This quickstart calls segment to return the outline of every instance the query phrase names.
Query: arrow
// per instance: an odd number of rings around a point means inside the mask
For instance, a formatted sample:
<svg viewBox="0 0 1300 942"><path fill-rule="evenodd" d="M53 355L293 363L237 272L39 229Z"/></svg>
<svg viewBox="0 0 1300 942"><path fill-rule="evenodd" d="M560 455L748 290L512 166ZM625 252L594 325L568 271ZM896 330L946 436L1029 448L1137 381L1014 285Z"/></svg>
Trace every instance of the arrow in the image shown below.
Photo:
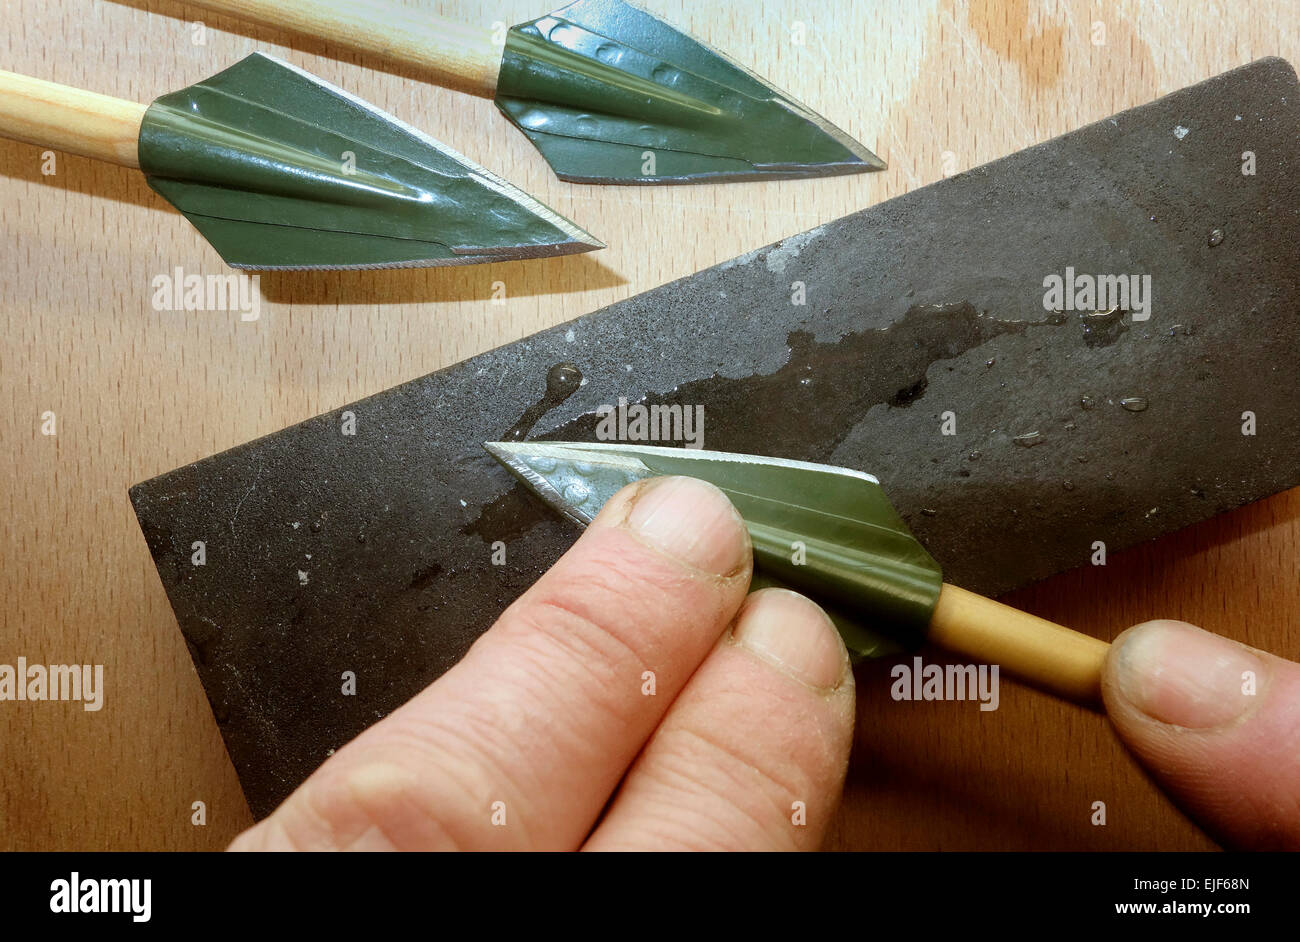
<svg viewBox="0 0 1300 942"><path fill-rule="evenodd" d="M440 266L577 253L603 247L600 242L511 185L424 134L324 81L270 56L254 53L224 72L145 106L0 70L0 135L143 170L149 185L185 215L232 267L257 269L370 268Z"/></svg>
<svg viewBox="0 0 1300 942"><path fill-rule="evenodd" d="M587 183L680 183L824 176L884 169L885 163L830 122L717 51L622 0L578 0L553 13L512 27L505 36L504 49L492 44L491 32L374 0L337 4L324 0L197 0L198 6L325 41L424 70L442 84L494 98L499 109L531 140L562 180Z"/></svg>
<svg viewBox="0 0 1300 942"><path fill-rule="evenodd" d="M855 658L884 656L929 640L952 651L983 660L1059 696L1089 705L1100 704L1100 672L1108 644L943 582L939 565L912 535L889 502L877 479L860 471L806 462L690 449L620 444L535 441L486 443L484 447L547 504L581 527L589 524L607 500L626 484L660 475L685 475L709 481L725 492L744 519L752 541L755 565L754 588L780 583L798 589L824 604Z"/></svg>

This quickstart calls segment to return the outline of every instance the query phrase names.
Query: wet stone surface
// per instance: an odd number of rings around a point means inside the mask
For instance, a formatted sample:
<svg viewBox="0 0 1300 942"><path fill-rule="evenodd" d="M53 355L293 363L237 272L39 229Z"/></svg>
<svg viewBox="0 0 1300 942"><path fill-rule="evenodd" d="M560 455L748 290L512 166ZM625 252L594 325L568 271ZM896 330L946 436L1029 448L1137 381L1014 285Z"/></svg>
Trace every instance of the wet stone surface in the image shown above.
<svg viewBox="0 0 1300 942"><path fill-rule="evenodd" d="M131 491L137 515L255 815L264 816L330 753L450 668L494 618L573 542L577 531L529 498L479 444L516 435L557 439L592 437L597 407L619 402L705 405L704 446L840 464L874 473L952 582L992 595L1087 562L1095 539L1116 550L1300 483L1300 422L1296 422L1300 293L1293 270L1300 240L1295 75L1271 59L851 216L139 485ZM1076 272L1151 275L1150 320L1088 322L1044 308L1043 280L1071 265ZM1235 156L1249 148L1273 163L1243 186ZM207 543L207 566L189 563L194 540ZM1246 409L1260 417L1258 435L1240 434ZM807 305L791 306L791 281L806 284ZM340 695L343 671L356 673L356 696ZM356 435L341 435L344 410L356 416ZM1206 221L1232 236L1210 246ZM1037 429L1042 441L1020 448L1014 439ZM1196 132L1174 142L1167 130L1192 124ZM945 412L955 415L955 435L941 434ZM1141 412L1120 405L1126 399L1146 400Z"/></svg>

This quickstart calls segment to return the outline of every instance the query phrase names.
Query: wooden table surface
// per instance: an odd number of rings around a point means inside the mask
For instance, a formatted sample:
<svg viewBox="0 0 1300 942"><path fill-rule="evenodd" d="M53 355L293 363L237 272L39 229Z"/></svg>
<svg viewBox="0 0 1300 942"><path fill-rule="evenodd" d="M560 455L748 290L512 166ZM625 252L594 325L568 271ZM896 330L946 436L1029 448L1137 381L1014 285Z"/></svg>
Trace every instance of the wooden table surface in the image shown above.
<svg viewBox="0 0 1300 942"><path fill-rule="evenodd" d="M812 181L667 188L602 188L562 184L489 101L448 92L377 62L218 17L170 0L5 0L0 62L10 70L143 102L196 81L259 49L282 56L444 140L608 241L607 251L571 258L450 269L262 275L262 314L154 311L150 279L177 268L205 274L225 271L211 247L133 171L63 155L45 176L40 148L0 141L0 469L0 662L104 664L105 708L87 713L77 703L0 703L0 849L217 849L251 821L240 788L126 497L129 485L845 214L1060 134L1268 54L1300 62L1297 0L1246 3L932 0L869 3L793 0L723 3L652 0L645 4L756 69L873 148L891 164L885 173ZM964 703L895 704L869 667L861 678L857 743L846 799L828 845L838 849L1200 849L1214 846L1150 785L1101 718L1008 683L994 714ZM1300 608L1300 491L1292 491L1019 593L1012 603L1106 638L1150 616L1180 617L1289 657L1300 656L1294 624ZM519 22L546 12L546 3L497 0L489 4L438 4L438 11L484 25ZM1091 824L1093 801L1107 803L1106 826ZM490 304L494 281L506 285L506 304ZM192 824L193 802L206 803L206 825ZM57 435L41 434L44 413L54 412Z"/></svg>

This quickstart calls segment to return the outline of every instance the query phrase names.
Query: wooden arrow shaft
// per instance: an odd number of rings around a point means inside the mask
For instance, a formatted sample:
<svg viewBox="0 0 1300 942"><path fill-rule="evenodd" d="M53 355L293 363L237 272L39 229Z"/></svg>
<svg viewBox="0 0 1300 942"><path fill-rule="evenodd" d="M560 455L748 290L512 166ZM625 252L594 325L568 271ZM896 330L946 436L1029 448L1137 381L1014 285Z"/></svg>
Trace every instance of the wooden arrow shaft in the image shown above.
<svg viewBox="0 0 1300 942"><path fill-rule="evenodd" d="M140 128L147 106L34 78L0 70L0 136L60 151L108 161L132 168L139 168L138 143Z"/></svg>
<svg viewBox="0 0 1300 942"><path fill-rule="evenodd" d="M491 29L469 26L425 12L369 0L339 3L328 0L194 0L194 5L235 18L277 28L431 72L438 82L463 91L490 97L494 94L503 50L491 42Z"/></svg>
<svg viewBox="0 0 1300 942"><path fill-rule="evenodd" d="M1100 683L1103 664L1110 644L949 584L944 584L934 610L928 636L931 641L948 649L991 664L1046 691L1082 704L1096 706L1101 703Z"/></svg>

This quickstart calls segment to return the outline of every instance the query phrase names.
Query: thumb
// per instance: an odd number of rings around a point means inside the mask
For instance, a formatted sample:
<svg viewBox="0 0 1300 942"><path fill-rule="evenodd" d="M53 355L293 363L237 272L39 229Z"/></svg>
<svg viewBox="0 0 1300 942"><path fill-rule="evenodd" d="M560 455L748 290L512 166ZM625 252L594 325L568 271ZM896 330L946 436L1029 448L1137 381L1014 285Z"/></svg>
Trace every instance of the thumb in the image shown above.
<svg viewBox="0 0 1300 942"><path fill-rule="evenodd" d="M1300 849L1300 665L1222 638L1183 622L1160 620L1131 627L1115 641L1104 668L1102 688L1107 711L1122 740L1181 808L1223 844L1242 849Z"/></svg>

